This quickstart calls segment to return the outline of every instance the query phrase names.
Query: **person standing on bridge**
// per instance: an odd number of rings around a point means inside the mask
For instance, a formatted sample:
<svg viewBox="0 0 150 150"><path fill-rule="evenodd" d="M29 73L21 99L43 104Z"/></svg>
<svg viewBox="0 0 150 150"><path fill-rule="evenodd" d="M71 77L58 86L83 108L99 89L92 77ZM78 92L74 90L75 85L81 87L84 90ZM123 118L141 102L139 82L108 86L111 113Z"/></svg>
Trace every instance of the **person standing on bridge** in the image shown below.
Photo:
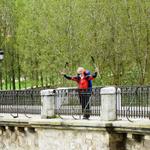
<svg viewBox="0 0 150 150"><path fill-rule="evenodd" d="M76 81L78 85L79 90L79 94L80 102L82 106L83 119L89 119L90 117L90 106L89 102L91 94L91 92L92 92L90 87L89 84L90 82L88 81L92 80L97 77L97 73L98 69L96 67L95 72L95 73L91 75L88 74L90 73L86 71L83 67L79 67L77 70L77 76L72 77L67 75L66 74L62 72L62 76L63 74L66 79Z"/></svg>

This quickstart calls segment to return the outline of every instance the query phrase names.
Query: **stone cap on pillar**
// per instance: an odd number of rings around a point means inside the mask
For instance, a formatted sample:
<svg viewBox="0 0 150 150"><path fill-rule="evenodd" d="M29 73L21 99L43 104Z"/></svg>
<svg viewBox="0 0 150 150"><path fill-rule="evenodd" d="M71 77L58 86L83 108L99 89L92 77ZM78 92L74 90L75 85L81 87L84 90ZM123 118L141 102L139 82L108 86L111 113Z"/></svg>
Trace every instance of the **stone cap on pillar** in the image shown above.
<svg viewBox="0 0 150 150"><path fill-rule="evenodd" d="M116 94L116 87L110 86L102 88L101 89L100 94L103 95L109 95Z"/></svg>
<svg viewBox="0 0 150 150"><path fill-rule="evenodd" d="M40 90L41 96L54 96L56 92L56 90L54 89L48 89L46 90L41 90L41 92Z"/></svg>

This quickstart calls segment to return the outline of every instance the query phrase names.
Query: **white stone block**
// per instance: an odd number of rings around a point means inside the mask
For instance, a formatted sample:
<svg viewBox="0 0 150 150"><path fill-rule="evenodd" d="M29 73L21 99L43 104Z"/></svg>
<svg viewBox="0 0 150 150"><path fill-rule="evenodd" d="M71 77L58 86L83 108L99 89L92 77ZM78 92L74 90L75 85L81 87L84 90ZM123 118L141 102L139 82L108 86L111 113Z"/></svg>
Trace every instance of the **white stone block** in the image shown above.
<svg viewBox="0 0 150 150"><path fill-rule="evenodd" d="M116 120L116 88L114 87L104 87L106 88L102 88L101 91L101 120L106 121L111 121Z"/></svg>
<svg viewBox="0 0 150 150"><path fill-rule="evenodd" d="M42 90L41 93L41 97L42 107L41 114L41 118L44 118L53 117L54 115L55 103L54 105L55 94L55 90L53 89L49 89L47 90Z"/></svg>

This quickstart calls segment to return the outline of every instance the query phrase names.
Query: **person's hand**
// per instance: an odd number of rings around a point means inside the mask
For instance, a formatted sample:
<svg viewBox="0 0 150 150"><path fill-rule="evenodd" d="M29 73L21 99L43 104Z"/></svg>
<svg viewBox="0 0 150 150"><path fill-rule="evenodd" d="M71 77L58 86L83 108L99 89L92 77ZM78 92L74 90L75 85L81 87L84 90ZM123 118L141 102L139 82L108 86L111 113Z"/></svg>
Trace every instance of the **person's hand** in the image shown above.
<svg viewBox="0 0 150 150"><path fill-rule="evenodd" d="M63 72L60 72L61 75L65 75L67 73Z"/></svg>
<svg viewBox="0 0 150 150"><path fill-rule="evenodd" d="M98 74L99 70L96 66L95 71L96 72L97 72Z"/></svg>

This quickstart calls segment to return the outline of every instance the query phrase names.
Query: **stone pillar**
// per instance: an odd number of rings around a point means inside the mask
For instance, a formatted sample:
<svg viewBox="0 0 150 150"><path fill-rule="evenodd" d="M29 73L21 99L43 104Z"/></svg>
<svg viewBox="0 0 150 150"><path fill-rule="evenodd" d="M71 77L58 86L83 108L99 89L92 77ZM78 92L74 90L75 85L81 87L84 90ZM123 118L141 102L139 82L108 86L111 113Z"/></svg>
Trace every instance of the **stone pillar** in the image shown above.
<svg viewBox="0 0 150 150"><path fill-rule="evenodd" d="M55 115L54 111L55 107L54 101L55 99L55 90L53 89L49 89L47 90L42 90L41 93L41 100L42 104L41 117L41 118L45 119L43 118L53 118Z"/></svg>
<svg viewBox="0 0 150 150"><path fill-rule="evenodd" d="M106 88L102 88L101 91L101 120L106 121L113 121L117 119L116 110L116 88L114 87L104 87Z"/></svg>

